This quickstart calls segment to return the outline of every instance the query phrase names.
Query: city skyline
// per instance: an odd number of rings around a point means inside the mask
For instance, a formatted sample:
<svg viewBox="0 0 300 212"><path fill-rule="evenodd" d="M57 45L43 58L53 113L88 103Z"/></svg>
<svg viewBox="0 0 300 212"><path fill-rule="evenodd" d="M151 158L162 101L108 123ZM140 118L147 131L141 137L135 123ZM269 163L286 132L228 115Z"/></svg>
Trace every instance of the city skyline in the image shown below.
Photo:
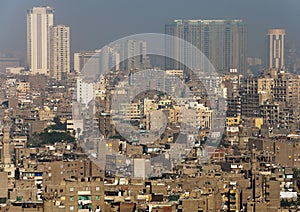
<svg viewBox="0 0 300 212"><path fill-rule="evenodd" d="M44 7L34 7L27 12L27 63L30 71L32 75L39 74L43 74L52 78L58 81L65 79L70 72L70 27L63 25L55 25L54 19L55 15L54 12L54 8L47 6Z"/></svg>
<svg viewBox="0 0 300 212"><path fill-rule="evenodd" d="M207 2L204 4L200 2L191 1L185 10L178 11L177 7L171 6L173 10L165 14L164 11L170 6L169 2L161 3L156 7L148 3L132 2L127 5L120 3L124 11L115 8L113 3L107 3L103 8L101 3L92 2L88 5L84 5L78 1L74 1L74 4L63 3L56 1L44 1L38 4L34 1L19 2L11 1L6 5L6 11L10 11L14 10L16 15L13 18L9 13L2 11L2 15L6 15L4 20L0 21L0 25L4 29L0 41L0 52L8 51L20 51L24 52L26 48L26 41L21 37L26 35L23 18L25 17L24 8L28 9L34 6L43 5L48 5L56 9L56 16L57 22L70 26L72 31L72 52L80 50L90 50L99 49L104 45L116 39L136 33L153 32L164 33L164 25L175 19L241 19L248 23L249 39L249 56L265 56L264 49L264 36L269 28L286 28L289 47L294 42L299 49L298 35L300 31L295 22L298 16L295 12L293 8L297 8L298 2L294 1L290 1L285 5L279 2L269 5L269 1L259 3L254 1L251 4L246 2L242 4L237 1L232 1L230 6L223 2L219 1ZM135 3L142 11L136 11L131 15L127 15L132 8L128 8ZM276 16L280 9L283 11L291 10L288 17ZM254 10L257 15L247 12L245 8L249 8L249 11ZM266 11L262 8L267 5L270 7L270 11ZM108 18L111 24L108 25L105 23ZM223 6L229 10L219 10ZM155 15L151 12L151 8L155 9ZM71 12L66 12L69 6ZM197 12L192 5L199 9ZM183 5L179 2L178 8ZM71 14L82 14L77 16ZM125 16L126 11L126 18L119 18ZM8 24L8 19L12 23ZM89 22L92 24L83 24ZM215 8L211 7L216 4ZM149 12L146 8L150 8ZM189 8L189 12L185 11ZM97 20L94 24L93 20ZM274 5L279 5L278 8Z"/></svg>
<svg viewBox="0 0 300 212"><path fill-rule="evenodd" d="M1 29L0 46L0 211L61 212L196 212L255 211L259 212L300 211L300 55L290 43L298 41L299 2L291 0L282 3L278 0L251 1L229 0L212 0L208 2L196 0L180 1L176 0L154 1L133 0L116 2L67 0L44 0L38 3L34 0L21 1L11 0L1 4L0 11L0 25Z"/></svg>

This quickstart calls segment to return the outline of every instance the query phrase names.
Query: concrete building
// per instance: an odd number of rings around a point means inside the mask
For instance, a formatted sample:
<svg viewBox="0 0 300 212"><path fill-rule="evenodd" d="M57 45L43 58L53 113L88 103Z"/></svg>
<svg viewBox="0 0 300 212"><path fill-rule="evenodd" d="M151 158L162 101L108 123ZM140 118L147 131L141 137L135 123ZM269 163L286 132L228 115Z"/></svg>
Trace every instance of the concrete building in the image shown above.
<svg viewBox="0 0 300 212"><path fill-rule="evenodd" d="M0 205L6 205L8 198L8 173L6 172L0 172L0 181L1 185L0 190Z"/></svg>
<svg viewBox="0 0 300 212"><path fill-rule="evenodd" d="M82 72L83 68L85 72L90 70L93 74L100 71L101 73L105 73L111 69L118 71L120 67L120 55L117 49L106 46L101 49L102 50L89 51L75 52L74 55L74 71L78 73Z"/></svg>
<svg viewBox="0 0 300 212"><path fill-rule="evenodd" d="M267 68L273 68L280 69L285 67L285 37L286 33L284 29L270 29L267 34L266 37L266 64Z"/></svg>
<svg viewBox="0 0 300 212"><path fill-rule="evenodd" d="M97 51L83 51L81 52L75 52L74 55L74 71L78 73L82 72L81 71L84 67L87 62L91 65L93 64L94 68L95 68L98 70L100 66L99 52Z"/></svg>
<svg viewBox="0 0 300 212"><path fill-rule="evenodd" d="M115 49L119 52L120 56L120 61L121 61L120 65L120 69L124 70L128 70L128 71L140 69L149 68L150 64L149 58L147 55L147 44L145 41L139 40L126 40L128 41L122 43L121 45L113 47Z"/></svg>
<svg viewBox="0 0 300 212"><path fill-rule="evenodd" d="M5 165L11 164L10 144L11 140L10 136L11 126L11 119L9 118L9 114L6 112L5 116L3 120L4 127L3 128L3 139L2 155L2 163L7 164Z"/></svg>
<svg viewBox="0 0 300 212"><path fill-rule="evenodd" d="M100 69L101 73L105 73L111 70L112 69L118 71L120 68L120 54L116 49L106 46L101 49L102 50L100 56L101 54L100 61L100 65L101 63Z"/></svg>
<svg viewBox="0 0 300 212"><path fill-rule="evenodd" d="M247 117L259 117L259 97L257 85L257 78L247 78L242 82L241 89L241 110L242 116Z"/></svg>
<svg viewBox="0 0 300 212"><path fill-rule="evenodd" d="M182 80L184 79L184 71L182 70L166 70L167 77L168 76L177 77Z"/></svg>
<svg viewBox="0 0 300 212"><path fill-rule="evenodd" d="M159 109L158 108L158 104L154 101L156 100L152 99L145 98L143 104L143 115L145 115L145 116L149 114L151 111Z"/></svg>
<svg viewBox="0 0 300 212"><path fill-rule="evenodd" d="M94 96L94 83L84 82L82 79L78 78L77 81L77 102L79 102L86 105L92 100L93 100Z"/></svg>
<svg viewBox="0 0 300 212"><path fill-rule="evenodd" d="M133 161L134 165L133 172L133 176L136 178L142 178L144 180L149 177L150 171L150 160L143 158L135 158Z"/></svg>
<svg viewBox="0 0 300 212"><path fill-rule="evenodd" d="M247 35L247 27L245 22L241 20L174 20L173 22L165 25L165 33L168 35L174 36L189 42L203 52L212 63L217 71L223 71L228 72L232 69L236 69L240 73L244 73L246 70ZM178 61L184 61L184 64L192 67L194 64L191 64L193 59L194 59L194 63L198 62L192 56L196 56L194 51L188 48L181 42L174 42L171 41L166 43L167 45L166 49L170 55L174 55L175 61L169 61L168 59L166 64L167 68L178 69L184 69L183 64Z"/></svg>
<svg viewBox="0 0 300 212"><path fill-rule="evenodd" d="M225 97L227 101L227 112L226 110L227 117L234 117L241 116L241 99L240 92L241 76L237 75L227 75L223 77L221 86L225 87L223 89L226 93Z"/></svg>
<svg viewBox="0 0 300 212"><path fill-rule="evenodd" d="M59 81L63 79L66 79L67 74L69 74L70 70L70 28L66 26L62 25L57 25L59 26L54 26L50 28L50 33L51 37L50 42L50 76L56 80Z"/></svg>
<svg viewBox="0 0 300 212"><path fill-rule="evenodd" d="M275 163L277 163L281 165L281 166L288 167L300 168L300 150L299 139L297 138L294 139L290 138L282 138L268 139L250 138L249 141L249 149L256 147L258 152L259 151L263 153L261 154L265 157L273 158Z"/></svg>
<svg viewBox="0 0 300 212"><path fill-rule="evenodd" d="M293 132L299 128L297 121L298 120L300 95L299 84L300 86L300 78L289 73L283 70L277 71L279 70L274 68L265 70L263 76L255 78L246 78L242 84L241 97L242 95L242 115L244 118L249 117L259 117L263 118L263 123L271 129L288 130L289 132Z"/></svg>
<svg viewBox="0 0 300 212"><path fill-rule="evenodd" d="M179 122L182 123L188 127L200 129L211 129L212 125L212 110L210 110L210 108L196 102L190 102L180 108L180 118Z"/></svg>
<svg viewBox="0 0 300 212"><path fill-rule="evenodd" d="M33 75L40 74L49 75L50 67L50 28L54 23L54 8L48 7L35 7L29 10L27 14L27 49L28 63L30 70Z"/></svg>
<svg viewBox="0 0 300 212"><path fill-rule="evenodd" d="M45 192L44 197L44 212L61 211L98 211L104 207L104 197L103 180L99 177L90 177L86 178L81 178L65 179L59 184L54 187L49 186ZM55 202L55 204L52 203Z"/></svg>
<svg viewBox="0 0 300 212"><path fill-rule="evenodd" d="M139 119L141 115L141 110L140 105L139 103L135 103L127 104L129 103L124 103L120 105L119 113L123 116L125 120L128 119Z"/></svg>

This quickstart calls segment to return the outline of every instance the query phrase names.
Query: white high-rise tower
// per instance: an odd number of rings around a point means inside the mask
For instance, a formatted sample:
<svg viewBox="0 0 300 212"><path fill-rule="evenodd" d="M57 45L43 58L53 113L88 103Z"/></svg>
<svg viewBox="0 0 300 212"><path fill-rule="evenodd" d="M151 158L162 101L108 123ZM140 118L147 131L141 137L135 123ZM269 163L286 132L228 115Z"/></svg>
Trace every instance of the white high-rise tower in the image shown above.
<svg viewBox="0 0 300 212"><path fill-rule="evenodd" d="M30 70L32 74L42 74L49 75L50 67L50 28L54 23L54 8L48 7L35 7L30 10L28 10L27 15L27 49L28 63Z"/></svg>
<svg viewBox="0 0 300 212"><path fill-rule="evenodd" d="M267 64L266 64L268 68L275 68L279 69L284 68L285 64L285 56L284 51L285 53L285 35L286 33L284 29L270 29L268 32L266 39L266 60Z"/></svg>

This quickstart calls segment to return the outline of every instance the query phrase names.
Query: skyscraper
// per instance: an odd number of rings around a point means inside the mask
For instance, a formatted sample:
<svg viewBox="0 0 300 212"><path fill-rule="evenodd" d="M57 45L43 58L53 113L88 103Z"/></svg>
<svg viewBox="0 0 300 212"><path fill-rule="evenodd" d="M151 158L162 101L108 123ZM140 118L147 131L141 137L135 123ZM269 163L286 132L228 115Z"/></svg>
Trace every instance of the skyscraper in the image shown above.
<svg viewBox="0 0 300 212"><path fill-rule="evenodd" d="M138 69L143 68L144 64L145 66L145 61L147 57L146 53L147 51L147 43L143 41L129 40L128 40L127 44L125 47L125 56L127 59L127 69L130 70ZM134 56L134 55L138 55L139 56Z"/></svg>
<svg viewBox="0 0 300 212"><path fill-rule="evenodd" d="M70 28L66 26L62 25L58 25L50 28L50 76L58 81L66 78L67 75L70 71Z"/></svg>
<svg viewBox="0 0 300 212"><path fill-rule="evenodd" d="M120 54L120 62L121 60L120 68L124 70L135 70L140 69L147 68L150 66L150 62L149 58L147 54L147 42L140 40L126 40L128 41L122 43L121 45L112 47Z"/></svg>
<svg viewBox="0 0 300 212"><path fill-rule="evenodd" d="M285 44L285 34L286 34L284 29L270 29L267 34L266 37L266 66L269 68L275 68L280 69L285 67L285 56L284 52Z"/></svg>
<svg viewBox="0 0 300 212"><path fill-rule="evenodd" d="M53 27L54 21L54 9L50 7L35 7L32 9L27 11L27 47L28 63L30 70L32 74L42 74L49 75L50 67L50 50L49 46L50 38L50 34L49 30L52 25Z"/></svg>
<svg viewBox="0 0 300 212"><path fill-rule="evenodd" d="M238 72L243 74L246 70L247 37L247 27L245 22L241 20L174 20L173 22L165 25L165 33L168 35L174 36L189 42L203 52L215 67L217 71L223 71L227 72L235 68ZM166 65L168 69L184 69L184 65L177 61L183 61L185 65L193 65L190 63L194 60L192 50L188 48L181 42L166 42L166 50L169 51L168 54L173 55L176 61L166 60Z"/></svg>

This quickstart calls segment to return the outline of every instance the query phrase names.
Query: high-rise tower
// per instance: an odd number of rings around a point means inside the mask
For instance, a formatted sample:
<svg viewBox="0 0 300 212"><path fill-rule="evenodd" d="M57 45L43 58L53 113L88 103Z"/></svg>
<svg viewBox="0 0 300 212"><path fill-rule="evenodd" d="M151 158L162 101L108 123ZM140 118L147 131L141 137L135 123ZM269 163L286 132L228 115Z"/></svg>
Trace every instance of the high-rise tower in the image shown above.
<svg viewBox="0 0 300 212"><path fill-rule="evenodd" d="M70 28L66 26L62 25L58 25L50 28L50 76L58 81L65 79L67 75L70 71Z"/></svg>
<svg viewBox="0 0 300 212"><path fill-rule="evenodd" d="M42 74L49 75L50 67L50 28L54 23L54 8L48 7L35 7L30 10L28 10L27 15L27 51L28 63L30 70L32 74Z"/></svg>
<svg viewBox="0 0 300 212"><path fill-rule="evenodd" d="M270 29L267 34L266 37L266 66L269 68L275 68L280 69L285 67L285 37L286 33L284 29Z"/></svg>
<svg viewBox="0 0 300 212"><path fill-rule="evenodd" d="M190 43L202 51L215 67L217 71L223 71L228 72L232 69L234 69L240 73L244 73L246 70L247 37L247 27L245 22L241 20L174 20L173 22L165 26L165 34L177 37ZM168 55L173 55L177 61L174 61L167 60L166 65L168 69L184 69L184 65L178 62L183 60L185 65L192 65L191 62L194 59L198 60L197 58L193 58L194 55L191 49L187 48L183 42L177 41L172 42L167 42L166 51L168 51Z"/></svg>

